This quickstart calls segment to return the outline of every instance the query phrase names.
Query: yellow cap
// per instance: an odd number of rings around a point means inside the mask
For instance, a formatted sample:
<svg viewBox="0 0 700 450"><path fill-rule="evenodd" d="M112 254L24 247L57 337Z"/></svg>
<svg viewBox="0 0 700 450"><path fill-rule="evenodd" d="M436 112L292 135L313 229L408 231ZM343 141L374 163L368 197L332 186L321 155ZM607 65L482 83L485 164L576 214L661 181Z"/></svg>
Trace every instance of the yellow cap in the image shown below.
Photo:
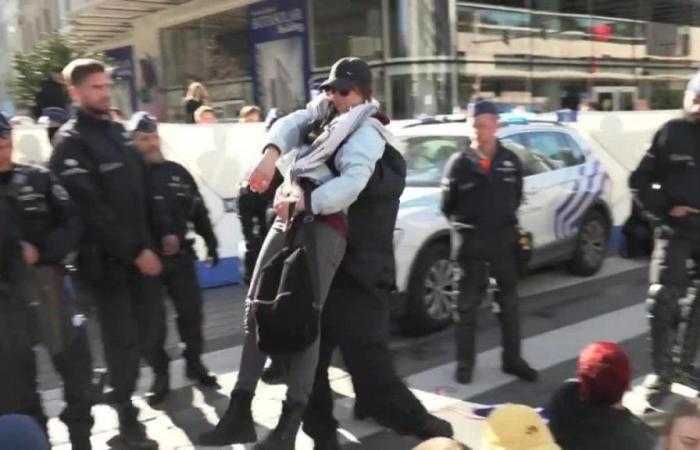
<svg viewBox="0 0 700 450"><path fill-rule="evenodd" d="M555 442L550 430L536 411L528 406L511 404L500 407L489 415L484 438L484 450L562 450Z"/></svg>

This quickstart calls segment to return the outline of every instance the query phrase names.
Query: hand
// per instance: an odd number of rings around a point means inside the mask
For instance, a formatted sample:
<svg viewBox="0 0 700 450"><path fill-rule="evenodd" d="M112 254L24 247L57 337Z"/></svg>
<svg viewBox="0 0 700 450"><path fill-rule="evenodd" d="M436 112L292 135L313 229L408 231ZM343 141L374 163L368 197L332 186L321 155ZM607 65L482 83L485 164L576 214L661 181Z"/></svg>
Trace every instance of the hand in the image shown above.
<svg viewBox="0 0 700 450"><path fill-rule="evenodd" d="M155 276L159 275L162 271L162 265L159 258L152 250L148 249L144 249L134 261L134 263L138 268L143 275L151 276Z"/></svg>
<svg viewBox="0 0 700 450"><path fill-rule="evenodd" d="M219 263L219 258L218 251L215 249L210 249L208 252L207 260L206 260L208 267L212 268L217 266Z"/></svg>
<svg viewBox="0 0 700 450"><path fill-rule="evenodd" d="M32 266L36 264L39 260L39 253L35 246L25 241L20 242L22 249L23 259L27 265Z"/></svg>
<svg viewBox="0 0 700 450"><path fill-rule="evenodd" d="M682 218L687 216L691 214L696 214L700 213L700 210L687 206L675 206L669 210L668 215L675 218Z"/></svg>
<svg viewBox="0 0 700 450"><path fill-rule="evenodd" d="M167 235L162 238L161 242L163 250L163 254L167 256L171 256L179 253L180 249L180 245L178 237L175 235Z"/></svg>
<svg viewBox="0 0 700 450"><path fill-rule="evenodd" d="M279 157L279 151L274 147L268 146L265 150L263 157L251 174L249 181L250 188L253 192L262 193L266 192L270 185L274 176L276 168L276 163Z"/></svg>
<svg viewBox="0 0 700 450"><path fill-rule="evenodd" d="M277 189L274 201L273 202L273 207L278 217L285 221L290 221L290 213L291 205L295 203L294 214L304 211L305 208L303 196L299 195L299 190L295 187L291 187L287 185L282 185Z"/></svg>

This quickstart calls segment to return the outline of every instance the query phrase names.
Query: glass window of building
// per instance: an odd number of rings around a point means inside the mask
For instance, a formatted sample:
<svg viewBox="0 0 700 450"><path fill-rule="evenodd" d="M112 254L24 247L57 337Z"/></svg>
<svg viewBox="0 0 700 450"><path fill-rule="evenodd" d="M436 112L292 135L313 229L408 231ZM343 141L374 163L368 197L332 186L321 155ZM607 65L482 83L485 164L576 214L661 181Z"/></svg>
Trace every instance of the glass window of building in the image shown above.
<svg viewBox="0 0 700 450"><path fill-rule="evenodd" d="M402 119L411 118L421 114L432 115L448 113L453 110L452 85L452 65L444 64L411 64L387 68L390 82L392 103L391 114L396 119Z"/></svg>
<svg viewBox="0 0 700 450"><path fill-rule="evenodd" d="M446 0L391 0L389 4L390 32L391 57L407 57L446 56L451 54L452 49L450 35L450 25L449 12L450 2Z"/></svg>
<svg viewBox="0 0 700 450"><path fill-rule="evenodd" d="M326 67L331 65L340 58L351 55L370 61L383 59L382 40L382 2L374 0L312 0L313 36L312 50L314 67Z"/></svg>
<svg viewBox="0 0 700 450"><path fill-rule="evenodd" d="M167 103L167 119L172 120L182 120L184 116L182 105L182 98L188 85L194 81L202 82L207 88L209 95L208 102L219 110L223 118L234 117L241 104L251 101L253 96L250 74L251 57L249 47L249 28L246 8L240 8L161 30L160 36L164 83Z"/></svg>

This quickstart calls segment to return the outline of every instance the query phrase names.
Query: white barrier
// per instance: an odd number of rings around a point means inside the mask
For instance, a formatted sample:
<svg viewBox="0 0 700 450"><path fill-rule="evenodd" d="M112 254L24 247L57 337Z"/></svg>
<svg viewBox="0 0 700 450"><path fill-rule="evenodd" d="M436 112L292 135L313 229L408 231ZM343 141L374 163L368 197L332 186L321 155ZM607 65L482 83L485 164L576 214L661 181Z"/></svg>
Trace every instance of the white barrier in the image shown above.
<svg viewBox="0 0 700 450"><path fill-rule="evenodd" d="M238 269L239 259L238 243L242 237L240 224L235 213L235 199L241 179L250 171L264 143L265 131L263 124L225 124L202 126L179 124L161 124L159 128L165 157L183 165L193 174L208 207L220 244L219 252L225 264L216 271L200 270L201 280L206 287L240 280ZM627 183L629 172L634 169L649 145L655 131L665 122L680 115L680 111L645 111L641 112L585 112L579 114L577 123L570 124L581 131L592 143L592 147L610 175L612 183L612 207L615 226L621 226L629 215L631 198ZM41 163L49 158L51 150L44 126L33 125L15 128L14 136L16 161ZM202 241L198 240L196 247L200 258L204 256ZM545 114L541 118L552 119L555 115Z"/></svg>

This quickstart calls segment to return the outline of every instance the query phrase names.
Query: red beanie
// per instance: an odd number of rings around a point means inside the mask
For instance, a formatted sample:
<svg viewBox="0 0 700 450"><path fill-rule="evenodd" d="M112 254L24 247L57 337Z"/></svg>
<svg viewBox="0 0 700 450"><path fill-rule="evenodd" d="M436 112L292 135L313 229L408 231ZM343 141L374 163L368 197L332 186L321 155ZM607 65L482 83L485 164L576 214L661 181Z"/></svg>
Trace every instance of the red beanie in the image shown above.
<svg viewBox="0 0 700 450"><path fill-rule="evenodd" d="M590 344L581 351L579 358L577 374L581 384L582 395L591 402L612 405L619 402L630 385L631 372L629 359L622 348L615 343L602 341Z"/></svg>

